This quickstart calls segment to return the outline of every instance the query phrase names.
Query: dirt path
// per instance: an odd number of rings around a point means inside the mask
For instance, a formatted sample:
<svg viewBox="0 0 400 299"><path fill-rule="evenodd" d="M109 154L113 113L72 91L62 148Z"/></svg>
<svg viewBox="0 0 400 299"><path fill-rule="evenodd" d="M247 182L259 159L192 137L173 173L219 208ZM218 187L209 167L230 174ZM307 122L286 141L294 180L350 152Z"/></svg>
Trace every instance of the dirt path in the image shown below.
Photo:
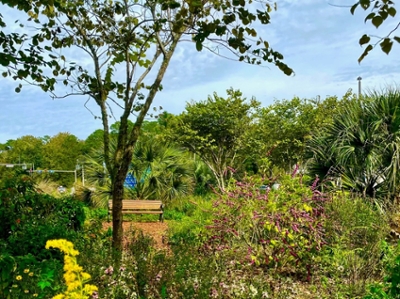
<svg viewBox="0 0 400 299"><path fill-rule="evenodd" d="M152 237L155 241L155 247L158 249L167 249L168 245L163 242L164 237L168 228L167 223L163 222L164 223L158 222L136 222L124 221L123 223L124 237L124 241L125 245L129 238L129 233L134 229L141 230L144 234ZM112 222L103 222L103 229L107 230L108 228L112 227Z"/></svg>

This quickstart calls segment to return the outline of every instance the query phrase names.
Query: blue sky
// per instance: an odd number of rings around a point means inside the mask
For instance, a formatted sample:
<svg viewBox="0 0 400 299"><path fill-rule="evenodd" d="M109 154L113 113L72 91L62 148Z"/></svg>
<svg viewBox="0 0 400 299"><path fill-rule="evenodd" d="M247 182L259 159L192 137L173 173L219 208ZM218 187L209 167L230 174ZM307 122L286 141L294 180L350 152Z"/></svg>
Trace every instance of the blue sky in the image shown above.
<svg viewBox="0 0 400 299"><path fill-rule="evenodd" d="M335 7L328 4L349 5L349 0L332 0L328 2L321 0L277 0L278 10L272 13L272 24L259 28L259 33L262 38L269 41L270 45L284 55L286 63L295 70L296 76L287 77L273 66L259 67L226 60L206 52L197 52L193 44L187 43L179 46L163 82L164 89L156 97L153 105L163 107L165 111L177 114L184 110L186 102L193 100L202 100L215 91L222 96L229 87L240 89L248 99L254 95L265 107L275 100L290 99L296 96L303 98L314 98L319 95L322 99L329 95L341 96L350 88L357 92L357 77L361 75L363 89L381 88L397 84L400 77L400 44L395 44L389 57L378 49L369 54L359 66L357 60L363 49L357 43L363 33L382 35L394 27L395 20L391 19L378 30L374 29L372 25L364 23L365 12L358 9L353 17L347 7ZM0 78L0 143L26 135L42 136L47 135L54 135L60 132L69 132L83 139L101 126L100 120L96 120L84 106L86 97L71 97L64 99L52 100L49 95L32 86L24 86L21 93L15 93L16 82ZM0 6L0 12L10 20L14 20L19 16L13 10ZM97 106L89 102L90 109L98 115Z"/></svg>

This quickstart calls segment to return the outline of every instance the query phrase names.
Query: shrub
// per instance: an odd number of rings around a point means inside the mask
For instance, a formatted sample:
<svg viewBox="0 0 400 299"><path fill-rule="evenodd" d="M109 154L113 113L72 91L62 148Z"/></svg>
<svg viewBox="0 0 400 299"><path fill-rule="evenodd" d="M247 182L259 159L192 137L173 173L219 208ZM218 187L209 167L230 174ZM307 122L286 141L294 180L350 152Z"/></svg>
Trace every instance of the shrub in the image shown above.
<svg viewBox="0 0 400 299"><path fill-rule="evenodd" d="M368 286L368 294L363 299L400 299L400 243L393 249L385 243L385 254L386 252L385 258L386 274L384 278L382 283L373 283Z"/></svg>
<svg viewBox="0 0 400 299"><path fill-rule="evenodd" d="M174 211L175 215L179 215L181 217L177 217L169 222L168 237L168 241L173 247L184 245L198 247L201 243L205 241L206 233L206 225L211 225L212 211L212 201L207 199L201 199L199 196L188 200L187 202L178 206L175 206Z"/></svg>
<svg viewBox="0 0 400 299"><path fill-rule="evenodd" d="M50 259L52 260L38 261L34 256L30 254L23 256L14 257L6 253L0 255L0 298L17 298L30 298L34 297L41 298L51 298L58 289L58 283L62 277L57 276L57 271L63 269L61 264L58 260Z"/></svg>
<svg viewBox="0 0 400 299"><path fill-rule="evenodd" d="M48 254L44 249L45 243L48 239L55 238L67 238L72 239L76 236L76 232L82 228L84 222L85 216L82 203L69 197L65 197L58 199L46 194L37 193L30 176L24 176L18 177L10 178L4 182L0 194L0 221L2 224L0 232L0 237L3 241L4 246L2 250L6 251L15 256L23 256L29 253L33 254L39 259L47 258Z"/></svg>
<svg viewBox="0 0 400 299"><path fill-rule="evenodd" d="M235 262L254 265L263 268L273 268L280 272L297 272L301 269L307 270L309 280L312 268L316 266L314 258L325 243L324 239L325 235L323 226L325 221L324 206L325 197L315 189L315 183L312 188L303 185L299 177L284 176L280 181L280 187L276 190L260 190L261 181L255 178L247 177L242 182L233 182L225 192L219 193L219 198L214 202L213 223L207 227L210 236L203 248L208 253L229 252L232 256Z"/></svg>
<svg viewBox="0 0 400 299"><path fill-rule="evenodd" d="M382 243L389 234L389 230L388 217L383 213L373 204L364 199L358 198L350 198L349 193L335 193L326 205L326 239L328 244L324 249L324 255L322 261L325 276L335 279L338 285L340 285L355 296L360 296L364 294L367 284L372 281L381 277L383 268L382 258L384 253L384 248L382 248Z"/></svg>

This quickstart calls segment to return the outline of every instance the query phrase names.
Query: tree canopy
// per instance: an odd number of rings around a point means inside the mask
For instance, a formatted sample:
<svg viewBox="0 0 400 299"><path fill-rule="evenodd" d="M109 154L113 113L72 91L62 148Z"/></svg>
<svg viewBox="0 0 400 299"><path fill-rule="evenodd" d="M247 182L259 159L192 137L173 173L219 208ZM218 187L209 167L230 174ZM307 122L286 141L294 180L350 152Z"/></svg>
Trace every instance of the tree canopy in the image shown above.
<svg viewBox="0 0 400 299"><path fill-rule="evenodd" d="M313 134L318 131L323 130L328 124L332 123L334 117L342 103L346 101L353 96L350 90L341 100L336 97L328 97L322 101L320 98L314 99L302 99L295 97L291 100L281 100L261 109L257 128L256 126L255 138L259 140L258 145L259 155L261 156L268 152L269 158L273 165L290 172L296 163L303 164L305 161L305 152L307 141L312 138Z"/></svg>
<svg viewBox="0 0 400 299"><path fill-rule="evenodd" d="M260 104L253 98L248 101L242 97L242 93L238 90L228 89L226 99L215 93L203 101L188 103L184 112L176 118L170 126L171 138L198 156L212 171L218 183L219 188L224 189L226 179L230 177L227 175L228 167L236 168L241 166L243 161L240 157L241 150L245 147L246 139L245 137L255 117L255 113Z"/></svg>

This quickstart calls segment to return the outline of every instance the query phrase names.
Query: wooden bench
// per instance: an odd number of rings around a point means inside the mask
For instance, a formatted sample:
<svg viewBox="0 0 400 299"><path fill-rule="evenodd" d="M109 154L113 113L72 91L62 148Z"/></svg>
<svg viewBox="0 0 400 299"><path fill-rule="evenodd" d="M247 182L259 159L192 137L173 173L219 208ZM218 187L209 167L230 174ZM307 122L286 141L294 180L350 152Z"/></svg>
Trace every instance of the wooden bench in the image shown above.
<svg viewBox="0 0 400 299"><path fill-rule="evenodd" d="M122 213L125 214L160 214L159 220L163 223L163 213L164 207L161 201L157 200L122 200ZM112 215L112 200L109 200L108 205L108 221L110 221L110 215Z"/></svg>

